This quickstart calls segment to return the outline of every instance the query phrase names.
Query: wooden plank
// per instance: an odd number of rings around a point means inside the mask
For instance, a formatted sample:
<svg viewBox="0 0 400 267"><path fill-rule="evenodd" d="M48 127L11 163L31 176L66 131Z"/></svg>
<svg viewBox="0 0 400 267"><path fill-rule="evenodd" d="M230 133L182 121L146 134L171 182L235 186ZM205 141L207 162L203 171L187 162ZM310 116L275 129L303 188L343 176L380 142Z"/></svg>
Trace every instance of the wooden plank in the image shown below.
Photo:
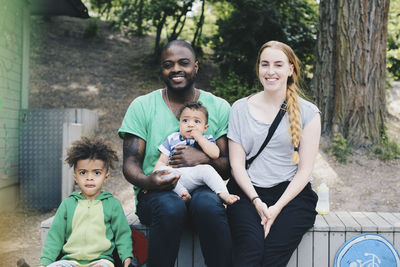
<svg viewBox="0 0 400 267"><path fill-rule="evenodd" d="M193 266L196 267L206 267L200 245L200 241L197 233L194 235L193 248Z"/></svg>
<svg viewBox="0 0 400 267"><path fill-rule="evenodd" d="M329 235L328 231L324 231L326 232L314 232L313 235L313 243L314 241L313 248L313 266L316 267L328 267L329 265Z"/></svg>
<svg viewBox="0 0 400 267"><path fill-rule="evenodd" d="M345 239L347 240L361 233L361 228L360 224L358 224L350 214L350 213L343 211L339 211L335 212L338 218L342 221L345 226Z"/></svg>
<svg viewBox="0 0 400 267"><path fill-rule="evenodd" d="M396 217L393 213L387 212L378 212L376 213L380 216L390 224L392 225L394 233L395 232L400 232L400 218Z"/></svg>
<svg viewBox="0 0 400 267"><path fill-rule="evenodd" d="M322 215L317 215L315 220L314 227L309 231L329 231L330 229L329 225L328 224Z"/></svg>
<svg viewBox="0 0 400 267"><path fill-rule="evenodd" d="M363 214L367 216L376 226L377 224L378 232L393 232L394 228L393 228L392 224L391 224L385 220L375 212L363 212Z"/></svg>
<svg viewBox="0 0 400 267"><path fill-rule="evenodd" d="M344 224L343 223L336 214L335 212L330 212L329 214L323 215L324 218L329 226L330 231L339 232L345 232L346 229Z"/></svg>
<svg viewBox="0 0 400 267"><path fill-rule="evenodd" d="M394 235L393 245L394 245L397 251L400 251L400 232L395 232Z"/></svg>
<svg viewBox="0 0 400 267"><path fill-rule="evenodd" d="M341 232L330 232L329 235L329 266L334 266L334 259L338 250L345 241L345 232L343 231L339 231Z"/></svg>
<svg viewBox="0 0 400 267"><path fill-rule="evenodd" d="M30 45L30 35L31 31L30 22L30 12L29 7L23 7L22 32L22 64L21 68L22 72L21 77L21 92L20 96L21 100L21 108L28 108L29 102L29 77Z"/></svg>
<svg viewBox="0 0 400 267"><path fill-rule="evenodd" d="M400 213L392 213L392 215L396 217L398 220L399 221L395 222L395 227L400 227Z"/></svg>
<svg viewBox="0 0 400 267"><path fill-rule="evenodd" d="M185 228L182 236L180 241L180 245L178 253L177 264L176 266L179 267L192 266L193 264L192 260L193 258L193 232L190 226L185 224Z"/></svg>
<svg viewBox="0 0 400 267"><path fill-rule="evenodd" d="M43 248L43 246L45 242L46 237L50 227L53 221L54 217L51 217L47 219L46 220L41 222L40 230L41 234L41 245Z"/></svg>
<svg viewBox="0 0 400 267"><path fill-rule="evenodd" d="M385 238L390 242L393 243L394 239L394 229L392 225L393 224L391 224L385 220L375 212L363 212L371 221L377 225L378 230L378 234L379 234Z"/></svg>
<svg viewBox="0 0 400 267"><path fill-rule="evenodd" d="M337 216L335 212L330 212L329 214L323 215L323 216L325 220L329 226L330 231L329 234L329 266L333 266L334 260L335 255L340 246L342 245L345 240L345 226L342 222Z"/></svg>
<svg viewBox="0 0 400 267"><path fill-rule="evenodd" d="M361 212L350 212L351 216L361 225L361 231L365 233L366 232L372 232L376 233L378 229L376 228L378 228L366 215Z"/></svg>
<svg viewBox="0 0 400 267"><path fill-rule="evenodd" d="M302 267L311 267L313 263L312 264L313 254L313 236L311 232L306 232L308 233L305 233L297 249L297 266Z"/></svg>
<svg viewBox="0 0 400 267"><path fill-rule="evenodd" d="M7 128L7 133L4 129L4 123L1 127L3 128L0 131L0 139L3 139L3 141L6 137L7 135L7 138L13 137L18 138L19 128ZM2 120L1 118L0 116L0 120Z"/></svg>
<svg viewBox="0 0 400 267"><path fill-rule="evenodd" d="M392 224L392 225L394 229L393 238L393 242L392 242L397 251L400 251L400 213L399 213L379 212L378 214L384 218L387 221Z"/></svg>
<svg viewBox="0 0 400 267"><path fill-rule="evenodd" d="M286 267L297 267L297 255L298 249L296 249L293 253Z"/></svg>

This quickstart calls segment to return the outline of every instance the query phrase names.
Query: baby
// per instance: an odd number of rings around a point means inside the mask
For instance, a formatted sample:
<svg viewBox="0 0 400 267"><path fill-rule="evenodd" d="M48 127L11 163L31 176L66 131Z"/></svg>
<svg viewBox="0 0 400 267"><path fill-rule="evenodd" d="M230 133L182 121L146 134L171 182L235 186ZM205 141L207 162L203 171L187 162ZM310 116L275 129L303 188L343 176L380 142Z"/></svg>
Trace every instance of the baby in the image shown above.
<svg viewBox="0 0 400 267"><path fill-rule="evenodd" d="M212 159L218 159L220 151L214 139L211 135L203 135L209 127L208 122L208 110L199 102L188 102L180 109L179 116L179 121L180 131L171 134L167 138L159 147L161 154L154 168L154 171L163 170L171 171L171 174L162 176L166 178L172 175L181 174L180 178L174 190L185 202L189 201L191 198L190 192L202 185L206 185L218 195L225 204L232 204L238 200L238 196L230 194L227 189L225 183L222 178L212 166L203 164L191 167L173 168L168 165L170 156L174 154L180 146L184 146L189 145L200 149Z"/></svg>

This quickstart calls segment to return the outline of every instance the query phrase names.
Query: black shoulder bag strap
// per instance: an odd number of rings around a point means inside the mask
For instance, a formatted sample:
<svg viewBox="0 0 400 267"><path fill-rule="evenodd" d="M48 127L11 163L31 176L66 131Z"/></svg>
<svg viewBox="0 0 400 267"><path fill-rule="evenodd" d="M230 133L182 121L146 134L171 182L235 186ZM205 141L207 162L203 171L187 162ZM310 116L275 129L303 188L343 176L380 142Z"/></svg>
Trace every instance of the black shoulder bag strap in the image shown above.
<svg viewBox="0 0 400 267"><path fill-rule="evenodd" d="M269 129L268 134L262 145L256 155L246 161L246 169L250 169L249 168L251 164L258 155L259 155L269 142L278 126L286 111L286 99L282 104L279 111L271 125Z"/></svg>

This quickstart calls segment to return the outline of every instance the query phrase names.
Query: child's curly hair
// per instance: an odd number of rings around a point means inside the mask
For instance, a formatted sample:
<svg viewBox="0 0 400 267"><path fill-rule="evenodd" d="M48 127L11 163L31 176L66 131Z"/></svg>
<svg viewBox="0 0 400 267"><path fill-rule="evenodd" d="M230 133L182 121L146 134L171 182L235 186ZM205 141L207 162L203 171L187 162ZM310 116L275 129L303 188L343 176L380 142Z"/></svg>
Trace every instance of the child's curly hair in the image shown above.
<svg viewBox="0 0 400 267"><path fill-rule="evenodd" d="M115 169L113 163L118 161L118 157L116 152L109 143L98 137L82 137L80 140L73 142L71 147L67 149L67 156L65 160L69 166L75 168L79 160L91 159L96 160L102 160L108 172L109 168Z"/></svg>

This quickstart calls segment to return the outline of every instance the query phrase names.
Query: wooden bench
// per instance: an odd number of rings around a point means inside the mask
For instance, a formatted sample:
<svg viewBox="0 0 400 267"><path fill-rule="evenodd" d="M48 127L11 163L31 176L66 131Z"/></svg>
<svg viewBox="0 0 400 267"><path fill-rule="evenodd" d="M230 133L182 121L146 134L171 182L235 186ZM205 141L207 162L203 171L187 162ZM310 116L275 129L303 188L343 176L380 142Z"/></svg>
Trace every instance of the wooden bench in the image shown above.
<svg viewBox="0 0 400 267"><path fill-rule="evenodd" d="M287 267L333 267L334 260L336 253L340 247L345 241L358 234L365 233L378 233L384 237L393 244L398 251L400 250L400 213L378 212L352 212L339 211L335 212L331 212L327 215L318 215L314 227L309 230L304 236L299 246L293 254ZM205 267L201 251L198 237L191 229L186 228L182 237L177 261L174 267ZM148 228L140 223L136 215L132 212L126 214L128 221L132 228L136 229L147 235L148 233ZM41 239L43 244L53 218L49 218L41 223Z"/></svg>

